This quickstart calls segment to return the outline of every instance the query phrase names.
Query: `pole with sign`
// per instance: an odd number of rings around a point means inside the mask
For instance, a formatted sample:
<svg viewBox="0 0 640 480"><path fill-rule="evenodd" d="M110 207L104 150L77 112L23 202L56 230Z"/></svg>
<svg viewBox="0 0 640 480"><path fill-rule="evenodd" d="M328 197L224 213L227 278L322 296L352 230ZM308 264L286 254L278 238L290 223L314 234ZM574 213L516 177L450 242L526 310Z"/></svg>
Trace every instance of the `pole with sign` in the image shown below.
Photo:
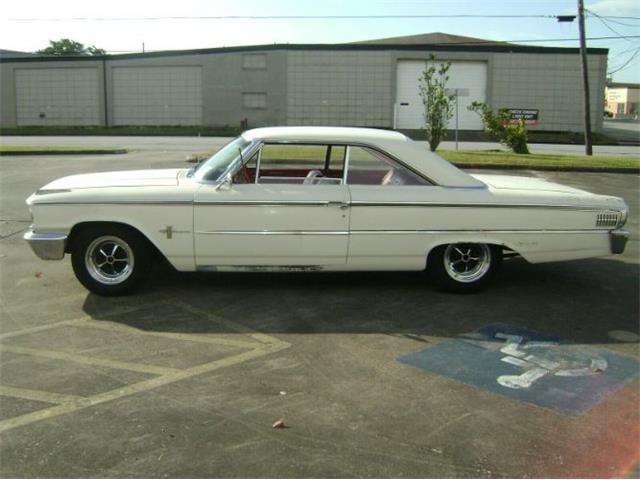
<svg viewBox="0 0 640 480"><path fill-rule="evenodd" d="M450 89L445 89L445 94L449 96L453 96L455 103L455 149L458 150L458 142L459 120L459 97L469 97L469 89L465 88L452 88Z"/></svg>

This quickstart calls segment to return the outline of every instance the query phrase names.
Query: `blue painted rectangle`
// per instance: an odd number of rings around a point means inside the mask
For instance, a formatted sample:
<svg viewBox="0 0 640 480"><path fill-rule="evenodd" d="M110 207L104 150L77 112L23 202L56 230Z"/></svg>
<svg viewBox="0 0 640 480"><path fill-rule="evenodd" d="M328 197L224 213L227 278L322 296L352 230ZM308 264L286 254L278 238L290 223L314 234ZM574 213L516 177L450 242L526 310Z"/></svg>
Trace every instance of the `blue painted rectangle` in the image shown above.
<svg viewBox="0 0 640 480"><path fill-rule="evenodd" d="M521 327L503 324L491 324L477 331L401 357L399 361L435 374L450 378L529 403L564 413L579 415L590 409L640 372L640 362L636 359L601 349L595 349Z"/></svg>

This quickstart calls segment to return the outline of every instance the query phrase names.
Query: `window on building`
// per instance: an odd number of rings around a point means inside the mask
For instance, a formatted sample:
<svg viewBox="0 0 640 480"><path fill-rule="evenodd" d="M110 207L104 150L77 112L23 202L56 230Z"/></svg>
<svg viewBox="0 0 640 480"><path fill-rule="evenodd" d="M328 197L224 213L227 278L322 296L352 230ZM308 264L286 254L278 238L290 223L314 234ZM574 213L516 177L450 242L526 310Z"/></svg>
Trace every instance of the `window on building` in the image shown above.
<svg viewBox="0 0 640 480"><path fill-rule="evenodd" d="M257 54L250 53L242 55L242 68L246 70L266 70L267 68L266 54L260 53Z"/></svg>
<svg viewBox="0 0 640 480"><path fill-rule="evenodd" d="M243 107L247 109L267 109L267 94L262 92L257 92L255 93L243 93Z"/></svg>
<svg viewBox="0 0 640 480"><path fill-rule="evenodd" d="M426 180L410 170L394 161L379 151L364 147L349 147L348 162L347 183L351 185L374 185L387 186L410 185L429 185L430 183Z"/></svg>

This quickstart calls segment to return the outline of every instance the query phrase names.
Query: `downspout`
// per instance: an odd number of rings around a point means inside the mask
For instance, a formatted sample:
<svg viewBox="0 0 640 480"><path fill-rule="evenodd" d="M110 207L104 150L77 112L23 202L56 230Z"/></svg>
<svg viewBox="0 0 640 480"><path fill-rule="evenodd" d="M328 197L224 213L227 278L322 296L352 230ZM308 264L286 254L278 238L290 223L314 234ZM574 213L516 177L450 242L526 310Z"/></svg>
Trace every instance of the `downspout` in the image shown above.
<svg viewBox="0 0 640 480"><path fill-rule="evenodd" d="M108 104L107 81L106 58L103 56L102 60L103 72L103 91L104 113L104 123L105 127L109 127Z"/></svg>

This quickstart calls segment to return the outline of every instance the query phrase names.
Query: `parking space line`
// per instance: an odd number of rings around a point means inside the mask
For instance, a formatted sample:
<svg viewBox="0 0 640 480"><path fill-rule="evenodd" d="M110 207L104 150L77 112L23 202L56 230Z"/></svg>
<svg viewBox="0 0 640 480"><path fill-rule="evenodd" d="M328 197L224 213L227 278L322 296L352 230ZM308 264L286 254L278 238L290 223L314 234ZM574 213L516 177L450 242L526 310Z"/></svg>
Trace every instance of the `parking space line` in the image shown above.
<svg viewBox="0 0 640 480"><path fill-rule="evenodd" d="M63 326L72 326L81 324L89 319L93 319L88 315L86 315L75 319L65 320L58 322L27 328L0 334L0 341L8 338L35 333ZM145 304L134 307L126 307L114 310L113 312L107 315L119 315L133 312L149 306Z"/></svg>
<svg viewBox="0 0 640 480"><path fill-rule="evenodd" d="M115 369L127 370L158 375L164 375L179 372L180 370L168 367L163 367L145 364L118 361L87 356L41 349L36 349L10 345L3 345L1 350L13 353L28 355L58 360L71 361L83 365L88 365L105 367Z"/></svg>
<svg viewBox="0 0 640 480"><path fill-rule="evenodd" d="M253 342L248 342L239 340L200 336L195 336L198 334L190 334L141 330L137 328L112 322L107 323L103 320L94 320L90 318L84 318L80 326L85 327L99 329L116 332L121 332L131 334L152 336L177 340L228 346L240 348L253 348L257 345Z"/></svg>
<svg viewBox="0 0 640 480"><path fill-rule="evenodd" d="M58 404L64 404L76 402L84 398L80 396L48 392L0 385L0 395L35 401Z"/></svg>
<svg viewBox="0 0 640 480"><path fill-rule="evenodd" d="M124 397L143 392L190 378L194 376L231 366L280 351L289 347L288 343L275 339L271 345L264 344L252 350L169 374L157 377L89 397L81 398L71 402L0 421L0 433L11 429L76 411Z"/></svg>
<svg viewBox="0 0 640 480"><path fill-rule="evenodd" d="M80 318L79 319L67 320L39 326L26 328L24 329L8 332L0 335L0 341L6 339L29 334L36 333L59 327L64 326L72 325L80 323L85 319Z"/></svg>

